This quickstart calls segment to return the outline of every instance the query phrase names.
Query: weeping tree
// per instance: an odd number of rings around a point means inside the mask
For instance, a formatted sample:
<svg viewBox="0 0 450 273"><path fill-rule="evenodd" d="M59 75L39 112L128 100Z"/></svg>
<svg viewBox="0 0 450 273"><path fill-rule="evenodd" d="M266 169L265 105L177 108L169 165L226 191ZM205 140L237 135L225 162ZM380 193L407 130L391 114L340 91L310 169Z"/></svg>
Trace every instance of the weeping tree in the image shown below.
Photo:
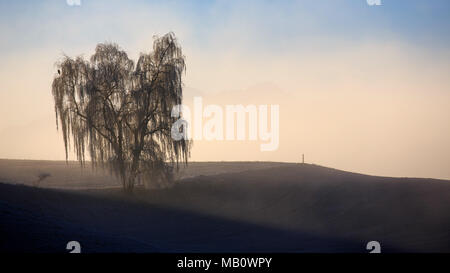
<svg viewBox="0 0 450 273"><path fill-rule="evenodd" d="M72 146L79 162L84 166L88 151L93 168L106 168L122 180L124 190L131 191L137 182L153 182L166 184L173 180L173 174L181 164L187 164L192 143L186 139L174 140L171 136L171 126L176 120L171 115L172 107L182 104L182 75L185 70L185 60L180 47L173 33L169 33L161 37L155 37L152 52L145 54L141 54L136 64L116 44L106 43L97 45L95 52L88 62L81 57L73 58L65 56L57 65L58 72L53 81L52 88L55 105L57 129L61 126L67 161L69 150Z"/></svg>

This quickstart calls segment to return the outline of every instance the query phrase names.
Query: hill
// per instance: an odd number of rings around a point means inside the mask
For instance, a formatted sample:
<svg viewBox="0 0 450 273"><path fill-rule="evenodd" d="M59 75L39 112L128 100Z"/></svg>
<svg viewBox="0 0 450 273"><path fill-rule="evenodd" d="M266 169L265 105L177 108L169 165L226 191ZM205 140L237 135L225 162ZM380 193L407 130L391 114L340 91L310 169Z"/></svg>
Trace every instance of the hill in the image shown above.
<svg viewBox="0 0 450 273"><path fill-rule="evenodd" d="M157 190L138 190L132 195L123 193L120 189L115 187L76 190L36 188L22 185L0 184L1 252L65 252L65 244L73 239L81 242L83 252L249 252L366 252L366 243L373 240L379 241L383 252L450 252L450 181L428 179L396 178L368 176L307 164L272 164L240 170L239 168L213 174L185 177L171 189ZM220 163L208 163L210 168L220 169Z"/></svg>

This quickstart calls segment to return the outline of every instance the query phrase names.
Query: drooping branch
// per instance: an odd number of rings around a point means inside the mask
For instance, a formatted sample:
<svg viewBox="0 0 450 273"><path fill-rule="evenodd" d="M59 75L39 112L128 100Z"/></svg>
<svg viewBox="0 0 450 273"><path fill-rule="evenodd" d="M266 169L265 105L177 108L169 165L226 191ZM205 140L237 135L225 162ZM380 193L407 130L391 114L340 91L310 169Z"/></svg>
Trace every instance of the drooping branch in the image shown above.
<svg viewBox="0 0 450 273"><path fill-rule="evenodd" d="M55 102L56 119L61 125L67 159L69 147L73 146L78 160L84 165L87 150L94 167L98 165L110 167L122 180L124 188L132 189L136 178L148 181L162 174L169 178L171 170L181 162L187 163L192 143L188 140L174 141L171 136L170 127L174 121L171 115L172 108L182 102L182 75L185 70L184 56L172 32L155 40L152 53L141 54L136 66L116 44L99 44L89 62L80 57L73 59L66 56L58 65L58 70L62 72L53 81L52 90ZM69 143L73 140L73 145Z"/></svg>

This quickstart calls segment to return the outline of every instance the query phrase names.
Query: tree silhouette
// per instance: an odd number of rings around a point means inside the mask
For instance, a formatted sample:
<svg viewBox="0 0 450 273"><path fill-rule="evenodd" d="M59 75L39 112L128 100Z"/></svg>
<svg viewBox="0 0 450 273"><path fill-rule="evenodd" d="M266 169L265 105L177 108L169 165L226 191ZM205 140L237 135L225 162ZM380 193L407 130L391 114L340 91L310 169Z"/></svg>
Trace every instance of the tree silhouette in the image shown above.
<svg viewBox="0 0 450 273"><path fill-rule="evenodd" d="M63 136L67 161L69 148L73 146L78 160L84 167L86 158L85 154L88 150L93 167L108 168L122 180L124 190L132 191L136 181L142 180L147 183L151 181L170 182L173 178L173 173L181 163L187 164L190 155L191 141L184 139L176 141L171 136L171 125L176 121L171 115L172 107L182 103L182 75L185 70L185 59L174 34L169 33L161 37L154 37L153 52L146 54L141 54L136 64L116 44L106 43L97 45L94 55L86 62L81 56L73 59L66 56L57 65L59 73L55 77L52 85L57 125L59 119Z"/></svg>

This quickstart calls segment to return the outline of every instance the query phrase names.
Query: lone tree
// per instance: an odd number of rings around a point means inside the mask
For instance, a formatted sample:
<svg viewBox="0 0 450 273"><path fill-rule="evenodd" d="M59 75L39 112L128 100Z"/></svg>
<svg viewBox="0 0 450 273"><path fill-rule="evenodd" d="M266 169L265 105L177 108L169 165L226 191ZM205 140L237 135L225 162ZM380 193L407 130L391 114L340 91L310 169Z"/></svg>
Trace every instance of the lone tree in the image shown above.
<svg viewBox="0 0 450 273"><path fill-rule="evenodd" d="M190 155L191 141L186 139L175 141L171 136L171 126L176 120L171 115L172 108L182 103L182 75L185 70L185 59L173 32L154 39L153 52L146 54L141 54L136 64L116 44L106 43L97 45L94 55L86 62L81 56L74 59L65 56L57 65L58 73L53 80L52 91L54 97L57 126L59 118L65 146L66 160L68 159L68 149L73 146L78 159L84 167L86 158L85 154L88 149L93 167L108 168L122 180L124 190L131 191L138 180L166 183L172 181L174 172L181 163L186 164Z"/></svg>

